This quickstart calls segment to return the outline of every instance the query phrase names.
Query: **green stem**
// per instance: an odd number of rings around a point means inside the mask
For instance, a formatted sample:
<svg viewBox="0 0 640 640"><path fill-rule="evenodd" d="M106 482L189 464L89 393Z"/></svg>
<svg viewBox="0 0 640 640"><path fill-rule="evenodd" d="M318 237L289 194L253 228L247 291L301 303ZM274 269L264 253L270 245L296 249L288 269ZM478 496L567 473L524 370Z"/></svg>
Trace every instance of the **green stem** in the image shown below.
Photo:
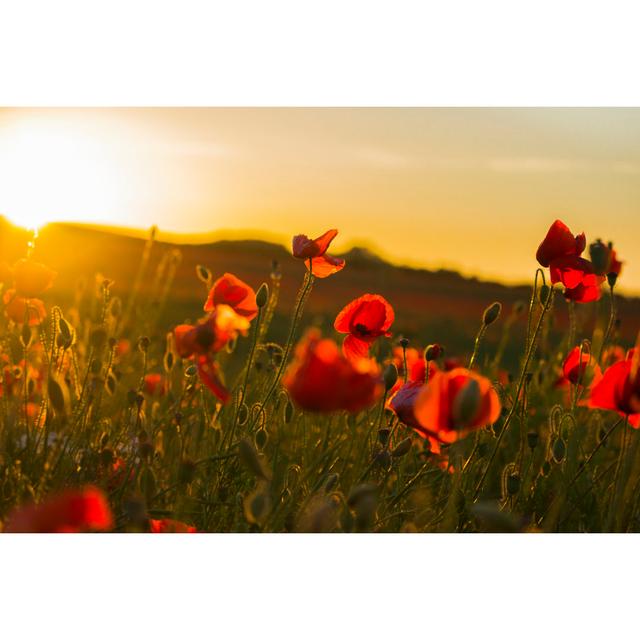
<svg viewBox="0 0 640 640"><path fill-rule="evenodd" d="M528 348L516 390L512 405L502 427L495 446L483 473L476 487L473 498L473 502L477 499L500 446L502 440L515 413L525 381L529 363L535 349L537 338L545 316L551 305L555 292L554 286L549 291L548 296L539 317L532 337Z"/></svg>

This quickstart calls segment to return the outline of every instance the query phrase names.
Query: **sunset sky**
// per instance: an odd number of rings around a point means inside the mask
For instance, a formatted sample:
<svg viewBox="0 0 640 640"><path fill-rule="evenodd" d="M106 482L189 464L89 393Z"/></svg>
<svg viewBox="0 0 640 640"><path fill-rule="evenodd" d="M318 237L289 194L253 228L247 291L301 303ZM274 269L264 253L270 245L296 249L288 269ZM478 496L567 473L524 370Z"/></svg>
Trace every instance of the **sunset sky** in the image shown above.
<svg viewBox="0 0 640 640"><path fill-rule="evenodd" d="M625 264L619 287L640 293L640 109L250 109L0 109L0 212L15 223L32 228L50 221L77 221L143 228L156 224L163 231L186 234L225 231L232 237L259 237L287 242L294 233L319 234L332 226L340 229L336 250L362 244L399 263L460 269L463 273L510 282L530 281L536 267L535 250L551 222L559 216L577 233L584 230L588 239L613 239Z"/></svg>

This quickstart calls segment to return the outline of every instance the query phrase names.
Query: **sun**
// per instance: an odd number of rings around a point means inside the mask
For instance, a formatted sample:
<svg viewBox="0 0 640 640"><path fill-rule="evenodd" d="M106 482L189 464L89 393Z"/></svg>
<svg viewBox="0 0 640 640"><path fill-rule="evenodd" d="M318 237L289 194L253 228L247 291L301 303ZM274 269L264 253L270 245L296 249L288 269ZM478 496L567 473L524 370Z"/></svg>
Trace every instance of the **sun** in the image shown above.
<svg viewBox="0 0 640 640"><path fill-rule="evenodd" d="M122 182L107 134L76 127L71 123L44 117L31 116L14 122L0 130L0 213L16 225L35 230L51 221L93 221L101 217L107 219L121 207Z"/></svg>

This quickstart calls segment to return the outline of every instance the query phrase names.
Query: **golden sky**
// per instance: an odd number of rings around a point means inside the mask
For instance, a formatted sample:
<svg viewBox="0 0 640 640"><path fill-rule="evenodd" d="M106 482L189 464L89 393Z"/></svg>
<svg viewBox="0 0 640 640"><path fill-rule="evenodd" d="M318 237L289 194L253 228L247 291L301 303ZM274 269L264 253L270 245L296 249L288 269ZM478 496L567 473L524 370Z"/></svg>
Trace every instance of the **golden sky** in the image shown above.
<svg viewBox="0 0 640 640"><path fill-rule="evenodd" d="M510 282L529 281L536 268L535 251L551 222L559 216L577 233L584 230L588 239L613 239L625 263L619 286L640 293L640 253L636 249L640 231L640 109L410 109L406 108L230 109L8 109L0 110L0 212L22 226L35 226L54 220L92 222L137 227L156 225L163 231L186 233L251 230L250 236L287 241L294 233L318 234L333 226L340 230L335 249L364 244L398 263L460 269L463 273Z"/></svg>

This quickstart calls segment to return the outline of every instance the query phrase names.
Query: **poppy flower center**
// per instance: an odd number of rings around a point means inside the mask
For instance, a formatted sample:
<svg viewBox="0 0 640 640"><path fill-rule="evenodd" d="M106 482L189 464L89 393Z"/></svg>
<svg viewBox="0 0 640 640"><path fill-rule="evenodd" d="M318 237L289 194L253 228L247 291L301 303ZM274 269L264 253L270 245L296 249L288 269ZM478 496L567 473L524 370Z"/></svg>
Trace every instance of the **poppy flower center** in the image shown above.
<svg viewBox="0 0 640 640"><path fill-rule="evenodd" d="M357 323L354 328L357 333L363 336L366 336L371 334L371 332L368 328L368 327L361 323Z"/></svg>

